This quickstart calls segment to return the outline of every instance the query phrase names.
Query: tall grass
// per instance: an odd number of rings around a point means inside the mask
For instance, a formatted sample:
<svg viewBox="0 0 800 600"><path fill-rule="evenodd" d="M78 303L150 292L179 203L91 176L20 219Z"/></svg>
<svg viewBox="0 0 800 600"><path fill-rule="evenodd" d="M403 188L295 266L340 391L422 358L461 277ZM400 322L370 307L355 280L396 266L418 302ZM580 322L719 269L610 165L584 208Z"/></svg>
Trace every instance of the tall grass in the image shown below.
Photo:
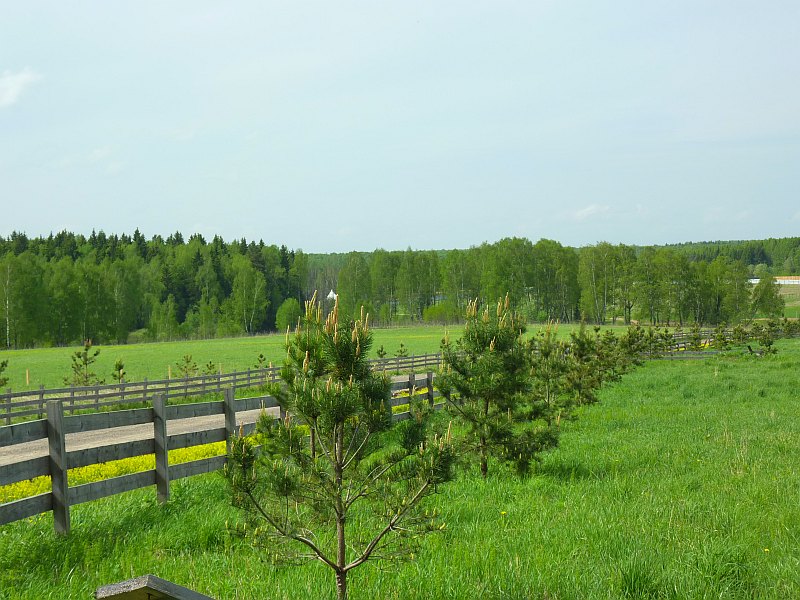
<svg viewBox="0 0 800 600"><path fill-rule="evenodd" d="M522 481L496 467L486 482L468 472L429 501L443 513L448 529L425 540L415 561L398 565L375 564L352 572L351 597L412 599L444 598L535 599L702 598L800 598L800 472L795 468L800 444L800 404L797 391L800 362L800 340L779 341L777 357L720 356L701 361L653 361L601 393L601 404L583 409L575 422L566 423L560 448L545 456L534 475ZM86 598L98 586L150 572L217 598L333 598L331 577L321 566L277 567L264 560L269 551L256 549L227 533L226 524L236 520L222 476L212 474L174 483L172 502L159 507L153 490L143 490L75 507L72 534L64 540L53 535L50 516L0 528L0 598Z"/></svg>

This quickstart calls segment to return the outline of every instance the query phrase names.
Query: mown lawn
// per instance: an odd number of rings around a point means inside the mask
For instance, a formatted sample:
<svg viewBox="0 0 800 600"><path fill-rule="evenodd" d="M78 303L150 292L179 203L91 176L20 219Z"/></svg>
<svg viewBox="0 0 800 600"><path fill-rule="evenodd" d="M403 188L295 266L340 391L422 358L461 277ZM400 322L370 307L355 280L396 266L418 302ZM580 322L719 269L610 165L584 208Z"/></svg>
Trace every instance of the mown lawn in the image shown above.
<svg viewBox="0 0 800 600"><path fill-rule="evenodd" d="M374 564L352 572L351 598L615 599L620 598L800 598L800 475L795 465L800 448L800 403L798 399L800 340L778 342L779 355L765 359L739 355L702 360L652 362L601 392L601 404L583 409L576 421L567 423L560 448L546 456L534 476L521 480L495 468L486 483L469 471L430 500L447 522L447 530L425 540L415 561L398 565ZM173 484L173 499L166 507L156 504L154 490L143 490L76 507L72 513L73 534L61 540L53 534L50 516L0 527L0 598L88 598L96 587L149 572L218 598L332 598L331 575L320 566L276 567L263 559L269 551L255 549L227 532L226 524L235 522L223 478L212 474Z"/></svg>

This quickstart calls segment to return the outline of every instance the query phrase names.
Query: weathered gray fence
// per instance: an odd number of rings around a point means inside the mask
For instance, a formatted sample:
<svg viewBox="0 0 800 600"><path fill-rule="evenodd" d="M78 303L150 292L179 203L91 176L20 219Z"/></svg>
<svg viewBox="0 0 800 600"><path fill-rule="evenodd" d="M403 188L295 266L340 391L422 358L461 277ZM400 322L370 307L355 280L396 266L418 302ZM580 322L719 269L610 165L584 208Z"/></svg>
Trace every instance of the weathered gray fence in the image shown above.
<svg viewBox="0 0 800 600"><path fill-rule="evenodd" d="M217 456L179 464L169 464L169 451L228 440L238 432L249 433L255 428L255 423L237 424L237 414L244 411L276 409L276 418L281 418L277 402L270 395L235 400L233 386L224 389L224 400L189 404L168 405L165 394L156 394L152 400L152 407L77 415L65 415L65 400L48 400L46 407L47 418L0 427L0 447L14 446L40 440L48 440L48 454L0 466L0 486L49 475L52 483L52 491L0 505L0 525L52 511L56 533L67 533L70 528L70 506L144 487L155 486L159 502L169 500L170 481L219 469L225 464L226 456ZM67 474L70 469L143 455L155 455L155 469L70 487ZM152 438L120 443L112 443L70 451L66 442L66 435L101 430L109 430L108 440L113 440L116 428L144 424L152 424ZM392 381L392 407L409 403L408 396L424 396L432 406L439 395L433 388L434 372L394 377ZM224 427L167 435L167 424L178 420L224 414ZM406 411L393 414L394 421L407 418L410 414Z"/></svg>
<svg viewBox="0 0 800 600"><path fill-rule="evenodd" d="M6 425L24 419L43 418L49 401L55 399L62 400L65 413L72 415L80 411L99 410L139 403L149 404L156 395L164 395L167 399L188 398L221 392L229 387L235 390L255 388L278 380L280 368L271 366L260 369L249 369L244 371L151 381L132 382L84 387L71 387L48 389L41 387L37 390L19 391L8 389L0 397L0 410ZM397 372L439 368L442 356L438 353L403 357L390 357L369 360L374 370ZM691 348L691 334L687 332L673 333L670 352L682 352ZM713 340L713 331L702 331L699 336L708 343Z"/></svg>
<svg viewBox="0 0 800 600"><path fill-rule="evenodd" d="M260 369L249 369L244 371L151 381L131 382L83 387L70 387L47 389L41 386L38 390L18 391L7 390L0 397L0 406L6 426L19 419L44 418L47 404L50 400L57 399L62 401L65 413L74 414L79 411L107 409L127 404L150 403L155 396L163 395L169 399L178 398L187 398L222 392L224 388L247 389L258 387L278 380L280 368L271 366ZM396 357L370 360L374 370L411 371L438 367L440 363L439 353L418 356Z"/></svg>

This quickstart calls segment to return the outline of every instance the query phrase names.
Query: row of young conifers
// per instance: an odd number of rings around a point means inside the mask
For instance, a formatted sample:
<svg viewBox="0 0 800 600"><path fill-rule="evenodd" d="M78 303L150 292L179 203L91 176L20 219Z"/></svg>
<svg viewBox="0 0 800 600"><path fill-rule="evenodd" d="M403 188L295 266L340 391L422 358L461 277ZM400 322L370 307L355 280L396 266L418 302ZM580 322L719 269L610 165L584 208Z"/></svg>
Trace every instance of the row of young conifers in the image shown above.
<svg viewBox="0 0 800 600"><path fill-rule="evenodd" d="M388 379L370 369L366 358L373 339L366 314L352 321L341 316L337 304L326 318L319 303L309 302L294 334L287 342L288 357L281 374L284 385L271 390L288 415L281 420L263 416L254 435L235 438L225 470L232 490L234 504L242 509L237 531L251 539L276 561L319 561L332 570L339 600L347 598L348 573L371 559L391 560L412 554L421 536L444 527L426 499L455 476L458 466L486 478L491 468L511 468L522 477L542 453L557 446L563 421L575 418L577 407L597 402L597 390L605 383L618 380L653 350L653 334L637 326L620 335L582 328L567 339L558 339L549 328L525 340L525 322L511 309L507 297L494 307L469 304L462 338L443 341L443 365L436 382L446 400L446 413L433 411L429 402L409 400L410 417L393 425Z"/></svg>

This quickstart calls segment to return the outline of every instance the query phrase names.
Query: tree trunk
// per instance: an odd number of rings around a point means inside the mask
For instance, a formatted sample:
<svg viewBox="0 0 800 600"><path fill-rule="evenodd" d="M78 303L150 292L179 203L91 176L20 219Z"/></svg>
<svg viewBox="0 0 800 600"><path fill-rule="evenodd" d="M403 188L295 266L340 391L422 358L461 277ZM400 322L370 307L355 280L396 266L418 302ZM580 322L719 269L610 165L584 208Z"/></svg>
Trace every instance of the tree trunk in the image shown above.
<svg viewBox="0 0 800 600"><path fill-rule="evenodd" d="M347 600L347 571L336 571L337 600Z"/></svg>
<svg viewBox="0 0 800 600"><path fill-rule="evenodd" d="M335 512L336 518L337 552L337 568L336 572L337 588L337 600L346 600L347 596L346 573L346 552L345 523L346 519L344 502L342 498L343 491L344 440L343 431L343 424L338 424L335 440L334 457L335 461L334 468L334 474L337 491Z"/></svg>
<svg viewBox="0 0 800 600"><path fill-rule="evenodd" d="M480 468L481 474L483 479L487 479L488 473L487 448L486 450L486 438L483 436L481 436L480 441Z"/></svg>
<svg viewBox="0 0 800 600"><path fill-rule="evenodd" d="M11 270L10 265L6 265L6 282L4 292L5 290L5 310L6 332L6 346L9 350L11 348L10 327L10 280Z"/></svg>
<svg viewBox="0 0 800 600"><path fill-rule="evenodd" d="M488 471L487 448L487 441L485 431L485 422L488 420L490 404L488 397L483 399L482 415L484 423L479 440L480 460L480 468L483 479L487 478Z"/></svg>

